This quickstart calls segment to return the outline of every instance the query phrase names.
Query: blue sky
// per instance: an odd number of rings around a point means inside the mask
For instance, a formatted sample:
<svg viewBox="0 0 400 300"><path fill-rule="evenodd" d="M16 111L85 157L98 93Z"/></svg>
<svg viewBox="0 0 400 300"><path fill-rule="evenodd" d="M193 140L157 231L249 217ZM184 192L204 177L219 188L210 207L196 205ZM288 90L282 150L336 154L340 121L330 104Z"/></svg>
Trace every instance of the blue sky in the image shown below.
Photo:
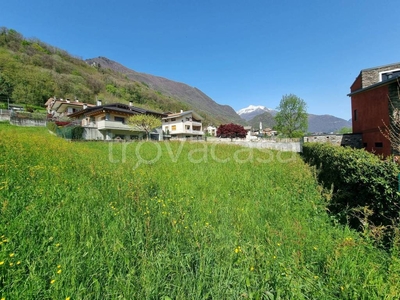
<svg viewBox="0 0 400 300"><path fill-rule="evenodd" d="M276 108L284 94L294 94L306 101L309 114L329 114L346 119L351 117L350 99L347 95L351 84L362 69L399 62L400 37L396 24L400 11L398 1L346 0L327 1L321 0L250 0L246 1L230 0L177 0L107 1L103 0L57 1L40 0L32 1L3 1L0 12L0 25L17 31L27 38L36 38L84 59L103 56L116 61L133 70L163 77L197 87L219 104L229 105L238 110L252 104Z"/></svg>

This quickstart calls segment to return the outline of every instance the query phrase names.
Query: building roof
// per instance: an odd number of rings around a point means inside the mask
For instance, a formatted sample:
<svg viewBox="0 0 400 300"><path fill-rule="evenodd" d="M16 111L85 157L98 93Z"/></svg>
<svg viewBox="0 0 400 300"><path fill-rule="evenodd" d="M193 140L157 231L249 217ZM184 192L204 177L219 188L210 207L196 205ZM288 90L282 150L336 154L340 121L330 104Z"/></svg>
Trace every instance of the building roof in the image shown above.
<svg viewBox="0 0 400 300"><path fill-rule="evenodd" d="M162 119L169 119L183 116L188 114L192 114L193 117L198 120L203 120L203 118L198 114L192 110L188 110L190 111L182 111L179 113L170 113L165 117Z"/></svg>
<svg viewBox="0 0 400 300"><path fill-rule="evenodd" d="M399 82L399 77L395 77L387 80L384 80L366 87L360 89L348 94L347 96L351 96L362 92L376 88L382 86L390 84L394 82Z"/></svg>
<svg viewBox="0 0 400 300"><path fill-rule="evenodd" d="M104 105L89 107L85 109L68 115L70 117L74 118L78 117L82 115L91 115L96 114L102 112L108 111L112 112L113 111L127 114L131 115L138 114L149 114L154 115L158 117L164 117L167 115L162 113L137 107L121 103L111 103L113 104L108 104Z"/></svg>
<svg viewBox="0 0 400 300"><path fill-rule="evenodd" d="M377 66L369 68L363 69L360 71L360 73L364 71L370 71L372 70L384 68L398 65L400 64L400 62L396 63L393 63L385 65Z"/></svg>

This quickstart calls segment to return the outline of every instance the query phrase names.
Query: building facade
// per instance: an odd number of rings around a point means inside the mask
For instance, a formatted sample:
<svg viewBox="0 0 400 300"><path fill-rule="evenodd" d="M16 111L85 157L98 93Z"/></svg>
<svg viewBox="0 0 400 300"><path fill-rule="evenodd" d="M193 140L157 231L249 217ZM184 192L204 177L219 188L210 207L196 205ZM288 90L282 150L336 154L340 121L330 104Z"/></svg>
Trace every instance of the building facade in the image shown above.
<svg viewBox="0 0 400 300"><path fill-rule="evenodd" d="M179 113L172 113L162 118L162 129L165 134L173 139L187 139L192 138L199 139L203 138L204 134L202 126L202 122L203 118L199 115L193 111L182 111Z"/></svg>
<svg viewBox="0 0 400 300"><path fill-rule="evenodd" d="M103 105L98 101L97 106L89 107L74 113L67 115L74 120L75 124L82 126L84 129L82 138L88 140L125 140L127 141L145 138L145 133L143 130L137 129L128 124L128 118L136 114L149 114L159 118L165 117L167 115L158 112L147 110L133 106L131 103L128 105L120 103L116 103ZM158 131L156 130L150 134L151 139L162 140L162 134L161 129Z"/></svg>
<svg viewBox="0 0 400 300"><path fill-rule="evenodd" d="M361 134L363 146L367 151L386 156L394 154L393 148L390 142L381 132L386 126L390 126L391 122L391 116L393 112L393 107L400 107L399 94L398 95L399 87L400 63L388 65L362 70L351 86L350 91L352 114L352 125L353 133Z"/></svg>

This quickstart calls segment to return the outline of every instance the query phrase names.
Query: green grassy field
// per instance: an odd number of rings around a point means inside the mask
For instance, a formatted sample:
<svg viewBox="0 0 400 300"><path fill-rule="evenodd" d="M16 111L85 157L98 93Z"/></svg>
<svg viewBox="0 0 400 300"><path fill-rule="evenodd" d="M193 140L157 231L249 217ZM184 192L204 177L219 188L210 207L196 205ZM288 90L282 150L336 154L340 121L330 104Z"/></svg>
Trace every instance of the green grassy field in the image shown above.
<svg viewBox="0 0 400 300"><path fill-rule="evenodd" d="M396 248L389 252L376 249L372 243L349 228L334 226L325 209L326 204L314 176L298 155L206 143L157 143L149 142L131 143L71 143L51 135L44 128L21 128L0 123L0 299L370 299L400 299L400 257Z"/></svg>

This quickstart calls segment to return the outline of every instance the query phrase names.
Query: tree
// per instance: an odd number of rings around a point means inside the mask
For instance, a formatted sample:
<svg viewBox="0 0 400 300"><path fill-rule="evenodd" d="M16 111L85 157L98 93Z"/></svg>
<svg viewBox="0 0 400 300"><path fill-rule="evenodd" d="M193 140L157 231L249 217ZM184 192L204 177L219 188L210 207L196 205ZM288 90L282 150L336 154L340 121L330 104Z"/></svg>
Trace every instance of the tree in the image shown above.
<svg viewBox="0 0 400 300"><path fill-rule="evenodd" d="M283 96L277 109L278 111L275 117L276 123L276 129L284 135L290 138L303 136L307 132L308 126L308 115L306 111L306 102L302 99L292 94Z"/></svg>
<svg viewBox="0 0 400 300"><path fill-rule="evenodd" d="M246 136L247 132L244 128L243 126L231 123L229 124L220 125L217 130L217 136L220 137L226 138L227 137L232 139L236 137L243 138Z"/></svg>
<svg viewBox="0 0 400 300"><path fill-rule="evenodd" d="M386 124L382 119L382 121L384 125L383 127L379 127L379 129L382 135L387 139L388 139L391 145L392 150L396 156L400 154L400 109L389 99L390 108L389 123L390 124ZM396 100L400 99L400 92L398 92L397 98Z"/></svg>
<svg viewBox="0 0 400 300"><path fill-rule="evenodd" d="M352 128L350 127L344 127L340 129L340 131L339 129L337 133L340 134L347 134L352 133Z"/></svg>
<svg viewBox="0 0 400 300"><path fill-rule="evenodd" d="M145 131L147 140L148 140L150 131L155 128L160 127L162 124L160 119L152 115L140 114L139 114L131 116L128 120L128 124L132 127L133 130L138 130Z"/></svg>

